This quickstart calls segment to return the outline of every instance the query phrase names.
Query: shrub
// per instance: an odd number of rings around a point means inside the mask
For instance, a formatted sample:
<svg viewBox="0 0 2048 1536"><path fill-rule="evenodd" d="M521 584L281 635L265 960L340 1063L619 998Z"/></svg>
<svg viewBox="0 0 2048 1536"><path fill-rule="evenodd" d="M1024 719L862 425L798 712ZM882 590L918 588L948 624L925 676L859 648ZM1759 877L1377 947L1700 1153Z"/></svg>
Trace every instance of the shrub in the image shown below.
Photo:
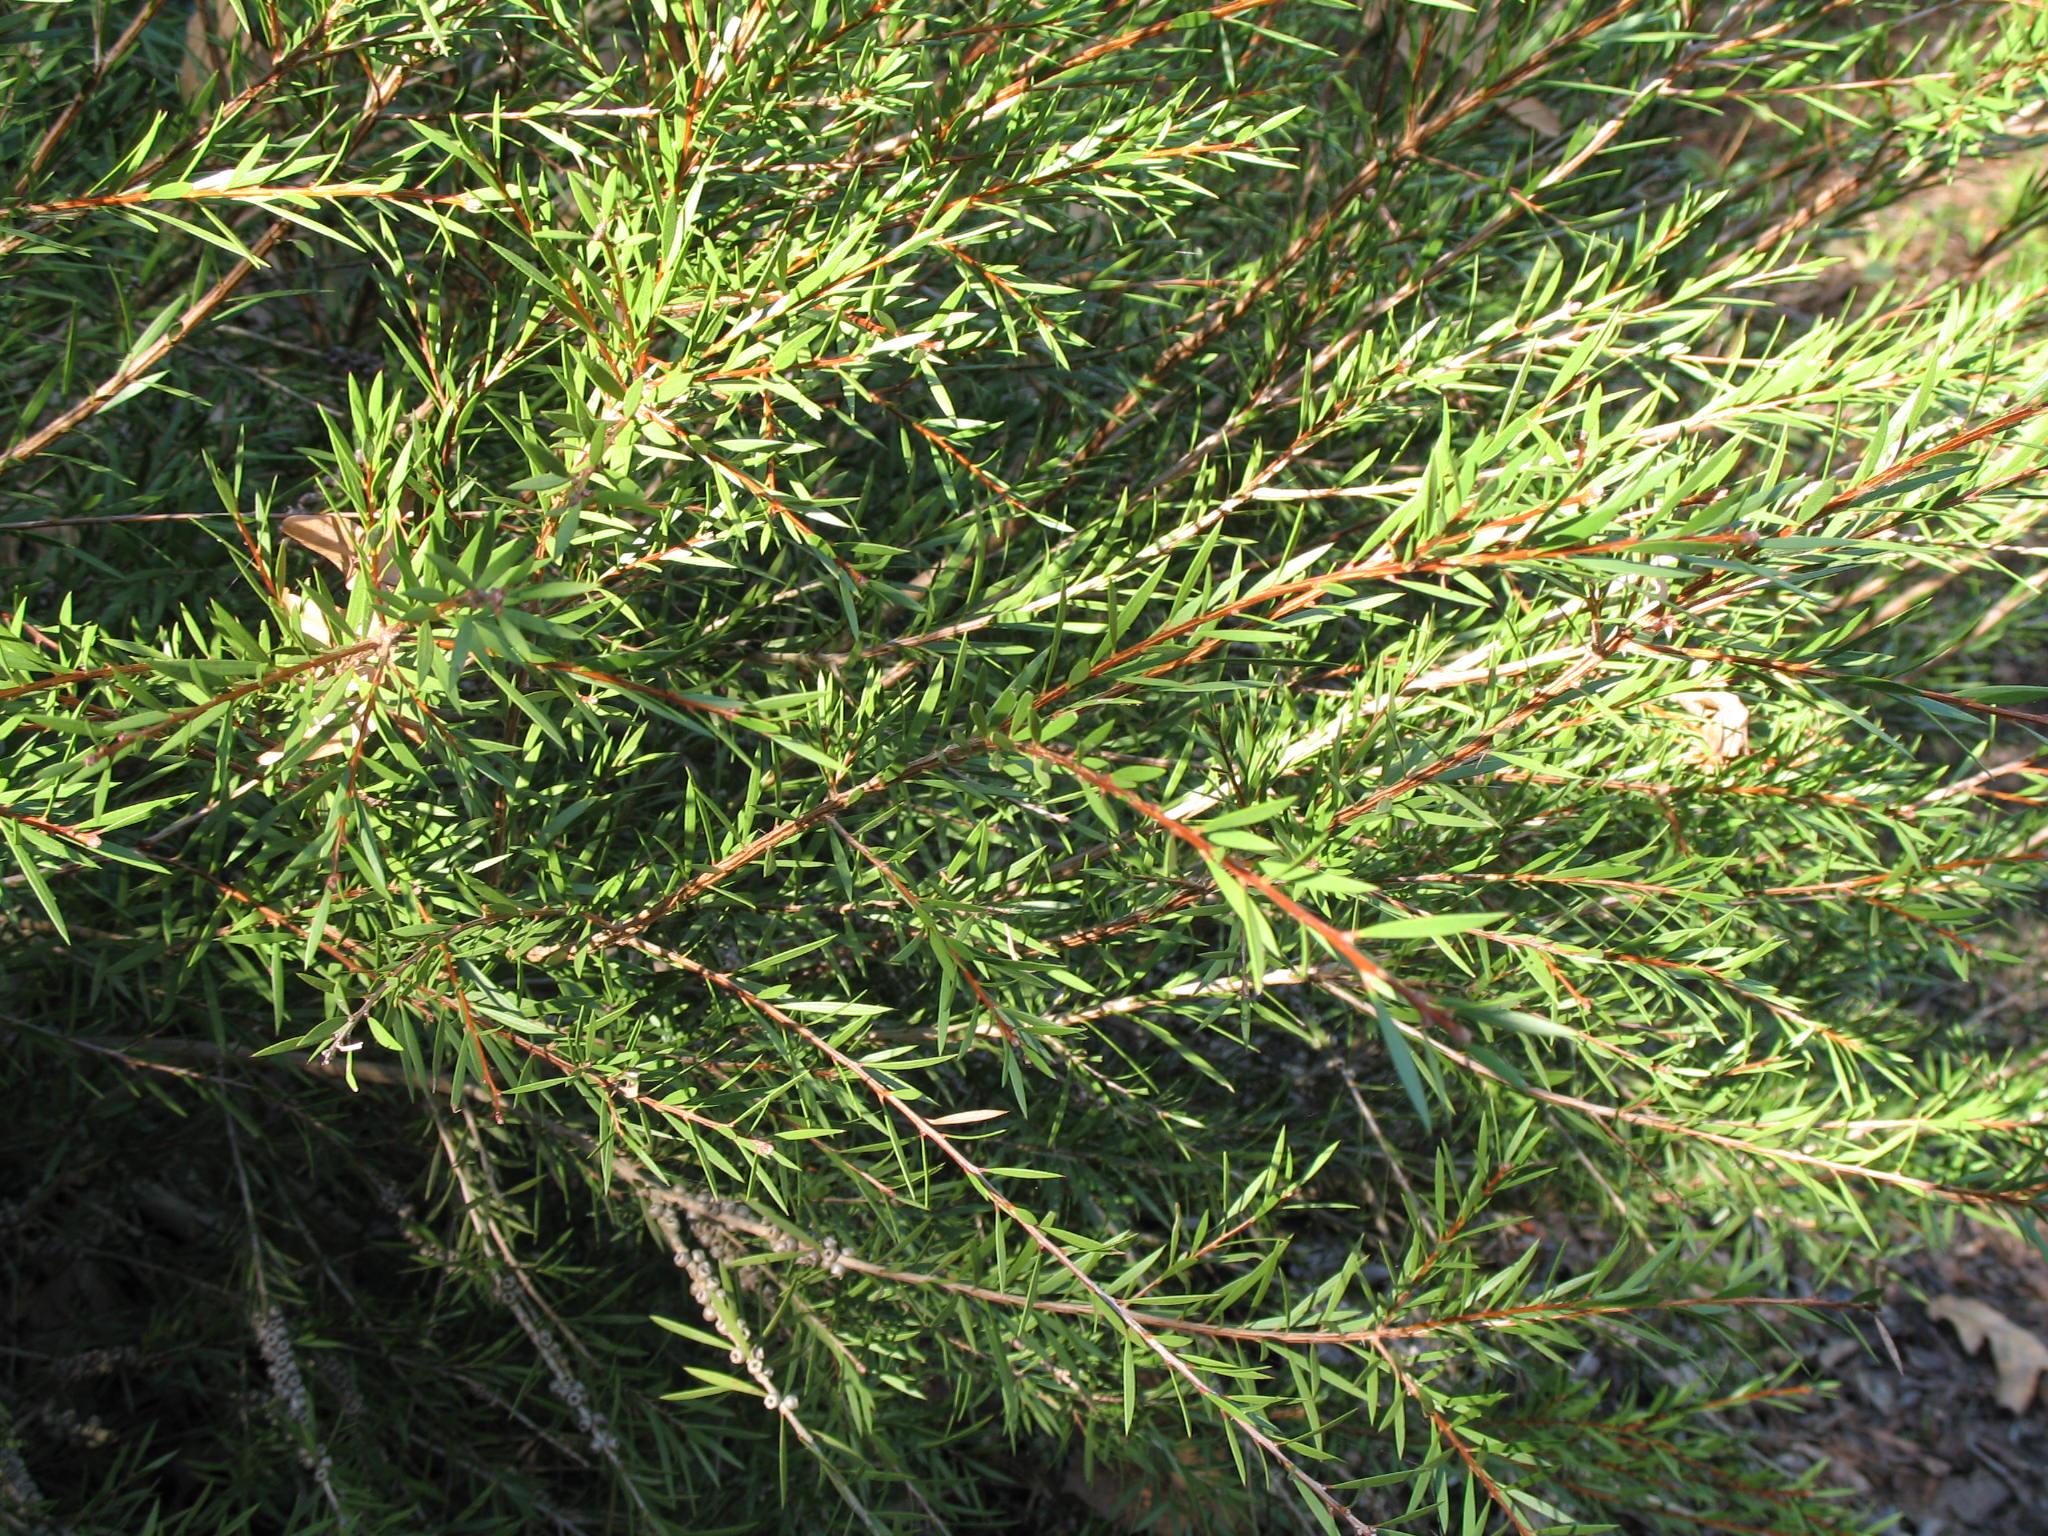
<svg viewBox="0 0 2048 1536"><path fill-rule="evenodd" d="M85 1531L941 1530L1852 1531L1860 1517L1757 1455L1753 1440L1802 1389L1773 1332L1827 1307L1854 1320L1862 1264L1901 1220L2032 1219L2042 1067L1924 1005L1983 952L1969 932L2036 884L2044 714L1995 658L2036 642L2042 187L2020 182L1962 260L1923 260L1879 210L2023 147L2048 38L2033 13L1834 3L1002 0L982 6L514 0L24 1L5 13L7 443L0 451L6 1087L10 1117L7 1528Z"/></svg>

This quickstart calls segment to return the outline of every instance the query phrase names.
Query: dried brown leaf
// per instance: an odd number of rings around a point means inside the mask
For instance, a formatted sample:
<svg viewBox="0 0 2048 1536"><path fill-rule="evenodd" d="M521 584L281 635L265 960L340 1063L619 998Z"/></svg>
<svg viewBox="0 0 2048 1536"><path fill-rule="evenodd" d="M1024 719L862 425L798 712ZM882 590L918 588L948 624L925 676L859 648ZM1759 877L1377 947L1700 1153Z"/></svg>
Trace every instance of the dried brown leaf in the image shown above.
<svg viewBox="0 0 2048 1536"><path fill-rule="evenodd" d="M1700 760L1711 766L1717 766L1749 752L1748 729L1750 714L1747 704L1735 693L1708 689L1672 695L1671 702L1701 720L1702 740Z"/></svg>
<svg viewBox="0 0 2048 1536"><path fill-rule="evenodd" d="M244 83L245 77L267 71L272 63L269 51L250 37L234 0L196 0L187 24L178 81L181 98L188 101L199 95L209 83L221 77L224 95L230 95Z"/></svg>
<svg viewBox="0 0 2048 1536"><path fill-rule="evenodd" d="M1928 1304L1929 1317L1952 1323L1966 1352L1975 1355L1988 1340L1997 1377L1996 1401L2015 1415L2025 1411L2034 1397L2040 1373L2048 1370L2048 1344L1984 1302L1946 1293Z"/></svg>
<svg viewBox="0 0 2048 1536"><path fill-rule="evenodd" d="M1007 1115L1009 1111L1001 1109L980 1109L956 1112L935 1118L927 1122L934 1126L951 1126L962 1125L994 1119Z"/></svg>
<svg viewBox="0 0 2048 1536"><path fill-rule="evenodd" d="M1498 104L1500 110L1510 118L1544 137L1554 137L1563 133L1564 125L1554 110L1536 97L1523 96L1503 99Z"/></svg>
<svg viewBox="0 0 2048 1536"><path fill-rule="evenodd" d="M280 519L280 532L332 563L348 578L351 586L364 563L361 527L353 517L327 513L294 513ZM378 545L368 562L371 581L388 590L396 587L397 569L391 554L391 543L387 540Z"/></svg>
<svg viewBox="0 0 2048 1536"><path fill-rule="evenodd" d="M321 609L304 595L291 591L281 593L281 601L286 611L302 634L320 648L332 648L335 644L335 638Z"/></svg>
<svg viewBox="0 0 2048 1536"><path fill-rule="evenodd" d="M354 573L356 557L357 528L353 521L328 513L300 513L286 516L280 520L280 530L288 537L326 559L347 575Z"/></svg>

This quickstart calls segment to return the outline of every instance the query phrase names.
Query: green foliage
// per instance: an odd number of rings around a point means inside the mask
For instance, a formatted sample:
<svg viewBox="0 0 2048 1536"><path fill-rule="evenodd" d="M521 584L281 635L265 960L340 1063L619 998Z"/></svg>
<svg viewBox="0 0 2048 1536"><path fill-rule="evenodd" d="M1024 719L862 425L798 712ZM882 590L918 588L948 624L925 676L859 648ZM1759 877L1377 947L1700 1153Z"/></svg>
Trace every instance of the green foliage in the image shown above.
<svg viewBox="0 0 2048 1536"><path fill-rule="evenodd" d="M2035 680L2041 553L2027 542L2047 429L2036 180L1971 262L1819 293L1844 232L1972 161L2025 150L2048 36L2033 13L1766 3L1038 0L890 5L528 0L17 0L3 9L0 760L11 1321L0 1525L62 1531L1372 1530L1419 1533L1867 1529L1854 1511L1754 1454L1789 1383L1770 1331L1901 1217L2029 1220L2041 1190L2040 1069L1920 1007L1981 953L1967 932L2034 888L2044 821Z"/></svg>

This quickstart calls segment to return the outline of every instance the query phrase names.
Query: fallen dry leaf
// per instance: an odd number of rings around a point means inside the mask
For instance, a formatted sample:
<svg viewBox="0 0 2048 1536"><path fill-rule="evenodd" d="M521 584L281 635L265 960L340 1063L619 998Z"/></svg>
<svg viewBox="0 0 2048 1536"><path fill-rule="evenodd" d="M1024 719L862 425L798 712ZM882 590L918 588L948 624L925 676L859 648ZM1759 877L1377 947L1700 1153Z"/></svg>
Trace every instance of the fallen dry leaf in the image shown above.
<svg viewBox="0 0 2048 1536"><path fill-rule="evenodd" d="M2016 1415L2025 1411L2034 1397L2039 1376L2048 1366L2048 1347L2035 1334L2015 1323L1994 1308L1974 1299L1944 1293L1928 1305L1929 1318L1951 1322L1966 1352L1974 1356L1988 1339L1998 1380L1995 1396L2000 1405Z"/></svg>
<svg viewBox="0 0 2048 1536"><path fill-rule="evenodd" d="M352 586L363 565L362 530L354 517L324 512L302 512L285 515L279 522L279 530L290 539L324 558L342 572ZM379 586L388 590L396 587L397 575L388 539L373 551L368 561L370 578Z"/></svg>
<svg viewBox="0 0 2048 1536"><path fill-rule="evenodd" d="M322 608L308 595L288 590L278 594L287 617L309 643L323 650L334 650L357 638L387 643L398 631L397 627L374 615L366 632L359 636L347 631L337 633ZM341 721L340 729L305 755L307 762L351 753L378 730L379 715L362 702L354 702L311 721L301 731L300 742L311 742ZM354 542L343 537L352 526L335 519L317 516L286 518L284 531L297 541L344 568L353 560ZM372 668L366 677L360 654L323 671L346 672L344 691L348 699L361 701L382 676L381 668ZM387 712L384 718L415 746L427 740L426 728L413 719ZM272 767L290 755L290 749L282 743L257 755L259 766Z"/></svg>
<svg viewBox="0 0 2048 1536"><path fill-rule="evenodd" d="M1510 118L1542 136L1553 137L1564 132L1564 125L1554 110L1537 98L1527 96L1503 99L1498 104L1500 110Z"/></svg>
<svg viewBox="0 0 2048 1536"><path fill-rule="evenodd" d="M1740 697L1732 692L1709 690L1674 694L1670 701L1702 722L1701 762L1715 767L1748 752L1749 708Z"/></svg>
<svg viewBox="0 0 2048 1536"><path fill-rule="evenodd" d="M279 594L282 604L298 629L308 639L321 648L333 648L336 642L332 631L320 609L307 596L288 590Z"/></svg>
<svg viewBox="0 0 2048 1536"><path fill-rule="evenodd" d="M347 575L352 575L355 568L357 533L354 521L326 513L299 513L285 516L280 520L279 529L283 534L327 560Z"/></svg>
<svg viewBox="0 0 2048 1536"><path fill-rule="evenodd" d="M934 1126L955 1126L984 1121L1005 1116L1010 1112L1003 1109L978 1109L956 1112L933 1118L928 1123Z"/></svg>
<svg viewBox="0 0 2048 1536"><path fill-rule="evenodd" d="M237 7L228 0L197 0L188 21L178 81L181 96L189 102L218 77L223 97L233 94L250 74L267 72L272 65L269 51L250 37Z"/></svg>

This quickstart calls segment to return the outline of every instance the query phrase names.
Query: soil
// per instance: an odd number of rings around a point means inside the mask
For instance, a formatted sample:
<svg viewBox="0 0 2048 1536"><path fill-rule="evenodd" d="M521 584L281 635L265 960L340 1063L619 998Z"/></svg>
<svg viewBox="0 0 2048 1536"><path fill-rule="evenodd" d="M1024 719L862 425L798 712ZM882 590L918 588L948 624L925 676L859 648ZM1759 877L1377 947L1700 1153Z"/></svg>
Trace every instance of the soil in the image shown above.
<svg viewBox="0 0 2048 1536"><path fill-rule="evenodd" d="M2002 1233L1965 1229L1947 1249L1905 1253L1889 1260L1884 1304L1861 1340L1838 1332L1813 1337L1806 1362L1813 1376L1841 1383L1816 1409L1782 1419L1786 1439L1772 1459L1794 1476L1825 1459L1818 1485L1852 1489L1868 1514L1893 1521L1888 1529L1902 1536L2037 1536L2048 1531L2048 1403L2038 1396L2023 1413L2012 1413L1996 1401L1997 1376L1988 1345L1973 1357L1965 1352L1951 1323L1930 1318L1927 1303L1945 1294L1977 1300L2048 1342L2048 1262L2033 1246Z"/></svg>

